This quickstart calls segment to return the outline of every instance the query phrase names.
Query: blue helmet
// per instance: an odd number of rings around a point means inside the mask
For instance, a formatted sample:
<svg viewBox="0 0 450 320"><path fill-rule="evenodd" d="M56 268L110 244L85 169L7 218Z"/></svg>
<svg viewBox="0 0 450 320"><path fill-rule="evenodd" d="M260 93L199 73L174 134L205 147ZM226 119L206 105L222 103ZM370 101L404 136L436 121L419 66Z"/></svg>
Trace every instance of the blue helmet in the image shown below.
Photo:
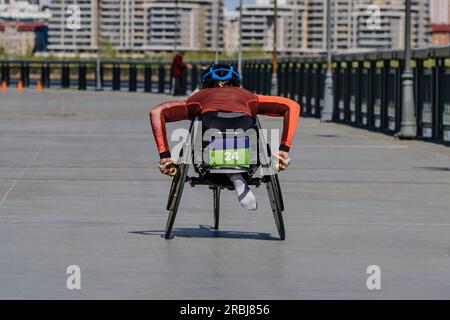
<svg viewBox="0 0 450 320"><path fill-rule="evenodd" d="M227 81L233 86L240 87L241 78L238 72L234 68L234 67L228 64L213 64L202 74L202 83L204 88L213 87L217 81Z"/></svg>

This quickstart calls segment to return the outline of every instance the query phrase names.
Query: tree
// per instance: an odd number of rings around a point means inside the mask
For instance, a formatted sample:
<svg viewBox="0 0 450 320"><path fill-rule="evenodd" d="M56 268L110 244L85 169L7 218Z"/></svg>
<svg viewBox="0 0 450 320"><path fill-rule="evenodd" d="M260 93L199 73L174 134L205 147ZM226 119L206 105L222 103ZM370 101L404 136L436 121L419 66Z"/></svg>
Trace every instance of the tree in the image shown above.
<svg viewBox="0 0 450 320"><path fill-rule="evenodd" d="M0 57L4 57L6 56L6 52L5 48L1 45L0 46Z"/></svg>
<svg viewBox="0 0 450 320"><path fill-rule="evenodd" d="M101 41L100 42L100 55L102 59L115 59L117 55L117 53L116 49L110 40L103 40Z"/></svg>

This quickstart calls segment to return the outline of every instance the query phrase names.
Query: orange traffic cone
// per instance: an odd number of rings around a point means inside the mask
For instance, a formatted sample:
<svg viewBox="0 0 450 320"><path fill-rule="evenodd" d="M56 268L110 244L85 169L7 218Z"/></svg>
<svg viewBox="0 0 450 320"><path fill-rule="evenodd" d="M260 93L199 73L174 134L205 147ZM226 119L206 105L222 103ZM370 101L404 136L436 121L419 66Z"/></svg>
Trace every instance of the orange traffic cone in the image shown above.
<svg viewBox="0 0 450 320"><path fill-rule="evenodd" d="M23 88L23 84L22 81L19 80L17 87L17 88L20 92Z"/></svg>
<svg viewBox="0 0 450 320"><path fill-rule="evenodd" d="M6 81L2 81L1 88L4 92L7 88L7 82Z"/></svg>
<svg viewBox="0 0 450 320"><path fill-rule="evenodd" d="M39 81L38 80L36 87L38 91L41 91L43 88L42 83Z"/></svg>

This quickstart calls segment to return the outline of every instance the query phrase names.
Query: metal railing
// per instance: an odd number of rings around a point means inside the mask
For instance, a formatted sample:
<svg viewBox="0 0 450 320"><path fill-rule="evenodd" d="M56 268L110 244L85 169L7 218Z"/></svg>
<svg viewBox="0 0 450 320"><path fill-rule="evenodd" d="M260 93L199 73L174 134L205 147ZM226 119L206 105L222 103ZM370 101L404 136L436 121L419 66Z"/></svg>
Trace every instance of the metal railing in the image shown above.
<svg viewBox="0 0 450 320"><path fill-rule="evenodd" d="M400 130L401 114L401 74L404 63L402 51L382 51L375 52L333 55L334 91L334 121L372 130L393 134ZM414 50L412 54L414 75L417 128L417 138L431 140L450 144L450 47ZM1 81L10 86L16 86L20 81L23 87L33 87L39 83L45 88L69 88L83 90L95 90L96 84L95 61L27 61L0 61ZM278 94L298 101L302 106L302 115L320 118L323 105L324 80L326 68L326 57L279 58L278 81ZM103 61L101 65L101 83L104 90L140 92L170 93L172 85L170 73L170 63ZM243 86L249 90L262 94L270 94L271 86L272 60L268 59L246 60L242 64ZM184 90L193 91L198 87L202 68L210 62L195 62L190 70L185 73Z"/></svg>
<svg viewBox="0 0 450 320"><path fill-rule="evenodd" d="M400 130L402 98L401 78L404 62L402 51L383 51L354 54L333 55L334 97L334 108L333 121L390 134L396 133ZM417 138L450 144L450 47L414 50L412 54L412 63L414 74L415 100L417 127ZM302 107L302 115L320 118L323 106L326 57L280 59L278 74L279 83L278 94L298 101ZM245 61L243 68L244 87L252 91L264 94L270 94L270 60L263 61Z"/></svg>

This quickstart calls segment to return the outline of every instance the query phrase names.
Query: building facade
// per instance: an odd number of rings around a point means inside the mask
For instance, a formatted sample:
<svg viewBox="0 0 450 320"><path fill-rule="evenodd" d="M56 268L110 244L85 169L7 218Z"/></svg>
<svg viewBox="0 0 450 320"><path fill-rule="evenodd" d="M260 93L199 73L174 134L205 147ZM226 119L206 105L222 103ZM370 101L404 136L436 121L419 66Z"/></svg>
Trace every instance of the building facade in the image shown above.
<svg viewBox="0 0 450 320"><path fill-rule="evenodd" d="M36 46L36 34L35 32L37 28L44 26L44 23L26 22L20 22L13 21L9 22L0 22L0 47L4 52L8 56L23 56L30 55L34 50Z"/></svg>
<svg viewBox="0 0 450 320"><path fill-rule="evenodd" d="M234 11L225 11L224 16L224 28L223 32L224 42L224 51L229 55L236 53L239 49L239 39L240 25L239 16L238 12Z"/></svg>
<svg viewBox="0 0 450 320"><path fill-rule="evenodd" d="M450 44L450 0L431 0L431 24L432 40L432 44L437 46L448 45Z"/></svg>
<svg viewBox="0 0 450 320"><path fill-rule="evenodd" d="M216 47L216 42L221 48L223 45L223 1L215 0L178 0L178 2L171 0L153 0L145 6L146 26L147 32L145 50L150 51L198 50L214 51Z"/></svg>
<svg viewBox="0 0 450 320"><path fill-rule="evenodd" d="M219 40L221 46L223 41L223 18L221 14L223 10L223 2L218 0L179 0L177 4L172 0L100 0L99 4L95 1L73 0L53 0L50 5L53 15L49 27L49 47L51 51L66 52L97 52L97 33L99 33L99 41L109 42L120 53L133 53L156 52L180 50L214 50L216 42L217 21L219 21ZM80 28L68 28L68 20L73 13L68 11L71 6L77 6L80 12Z"/></svg>
<svg viewBox="0 0 450 320"><path fill-rule="evenodd" d="M253 4L244 4L242 16L242 42L243 50L257 50L261 49L265 51L269 51L273 50L274 42L274 8L271 0L260 0ZM289 3L286 1L279 1L278 5L277 24L277 47L281 52L298 53L302 51L302 37L303 35L301 31L302 23L301 19L304 8L303 4L299 3Z"/></svg>
<svg viewBox="0 0 450 320"><path fill-rule="evenodd" d="M34 51L46 51L47 43L46 44L47 34L47 23L51 16L50 10L42 10L38 3L29 3L28 1L0 0L0 50L5 54L9 56L22 56L29 55Z"/></svg>
<svg viewBox="0 0 450 320"><path fill-rule="evenodd" d="M50 7L52 13L52 17L49 22L49 46L49 50L55 52L93 52L97 50L97 38L98 18L97 1L79 0L52 0Z"/></svg>
<svg viewBox="0 0 450 320"><path fill-rule="evenodd" d="M400 49L404 47L405 0L333 0L332 5L332 46L334 51L355 51L381 49ZM278 35L277 46L280 51L289 54L295 53L310 54L322 53L326 50L327 10L327 0L286 0L279 2L278 17ZM269 52L273 47L273 1L267 0L259 0L254 4L243 5L243 50L249 50L253 47L258 46ZM412 0L412 47L423 47L430 45L430 0Z"/></svg>

